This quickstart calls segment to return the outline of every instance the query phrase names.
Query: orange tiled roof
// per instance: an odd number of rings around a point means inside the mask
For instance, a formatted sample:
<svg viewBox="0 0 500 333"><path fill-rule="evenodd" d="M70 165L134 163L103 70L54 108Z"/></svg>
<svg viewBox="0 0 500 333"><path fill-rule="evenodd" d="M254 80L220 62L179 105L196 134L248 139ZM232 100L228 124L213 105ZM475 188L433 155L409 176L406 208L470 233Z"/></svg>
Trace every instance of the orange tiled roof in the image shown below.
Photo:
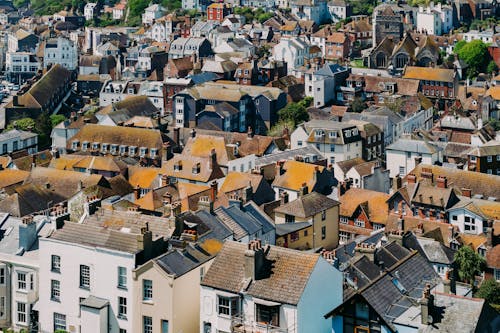
<svg viewBox="0 0 500 333"><path fill-rule="evenodd" d="M285 172L274 180L273 186L284 188L296 191L299 191L304 183L307 185L310 191L314 188L314 173L317 167L320 172L324 171L324 167L315 165L313 164L300 162L291 160L284 163L283 168Z"/></svg>
<svg viewBox="0 0 500 333"><path fill-rule="evenodd" d="M153 188L158 187L154 183L158 176L159 175L164 173L164 169L160 168L156 168L133 166L128 167L129 183L134 187L138 186L141 188Z"/></svg>
<svg viewBox="0 0 500 333"><path fill-rule="evenodd" d="M462 244L470 246L475 250L473 251L477 251L478 248L487 241L486 235L482 234L478 235L466 234L460 234L460 240Z"/></svg>
<svg viewBox="0 0 500 333"><path fill-rule="evenodd" d="M264 176L260 175L240 172L231 172L227 174L227 175L220 189L221 193L227 193L242 189L247 187L250 183L254 191L255 191L262 180Z"/></svg>
<svg viewBox="0 0 500 333"><path fill-rule="evenodd" d="M491 96L494 100L500 100L500 85L496 85L498 86L492 86L491 89L490 87L486 93L487 96Z"/></svg>
<svg viewBox="0 0 500 333"><path fill-rule="evenodd" d="M183 151L184 154L193 156L198 157L209 157L212 149L215 149L217 156L218 163L221 165L227 165L229 158L226 148L226 144L224 138L215 136L207 135L202 135L198 134L193 138L189 138L187 142Z"/></svg>
<svg viewBox="0 0 500 333"><path fill-rule="evenodd" d="M5 169L1 171L0 172L0 188L4 188L11 185L21 183L30 176L30 172L21 170L11 169Z"/></svg>
<svg viewBox="0 0 500 333"><path fill-rule="evenodd" d="M446 82L453 82L454 78L454 70L452 69L433 68L427 67L420 67L408 66L405 71L403 78L408 79L414 79L435 81Z"/></svg>
<svg viewBox="0 0 500 333"><path fill-rule="evenodd" d="M368 209L367 213L371 222L386 224L388 217L388 210L389 212L387 201L391 195L385 193L362 189L356 188L352 188L340 197L340 215L351 217L353 215L358 206L368 202Z"/></svg>

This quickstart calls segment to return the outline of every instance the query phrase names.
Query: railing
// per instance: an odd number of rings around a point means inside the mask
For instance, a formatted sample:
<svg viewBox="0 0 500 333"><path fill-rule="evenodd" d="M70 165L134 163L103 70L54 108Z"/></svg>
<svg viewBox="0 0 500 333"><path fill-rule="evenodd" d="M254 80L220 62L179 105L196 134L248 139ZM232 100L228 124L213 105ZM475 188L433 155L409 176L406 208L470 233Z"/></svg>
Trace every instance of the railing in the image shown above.
<svg viewBox="0 0 500 333"><path fill-rule="evenodd" d="M236 333L288 333L288 329L275 326L267 324L244 319L240 317L233 317L231 320L231 332Z"/></svg>

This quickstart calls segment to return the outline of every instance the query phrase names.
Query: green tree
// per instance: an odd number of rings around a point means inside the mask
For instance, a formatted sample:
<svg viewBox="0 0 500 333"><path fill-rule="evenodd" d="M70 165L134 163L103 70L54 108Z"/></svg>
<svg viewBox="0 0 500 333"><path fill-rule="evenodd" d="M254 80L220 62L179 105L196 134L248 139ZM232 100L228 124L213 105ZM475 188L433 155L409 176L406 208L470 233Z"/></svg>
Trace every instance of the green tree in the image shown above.
<svg viewBox="0 0 500 333"><path fill-rule="evenodd" d="M6 129L7 130L11 130L15 128L26 131L35 129L35 120L31 118L20 118L22 119L15 120L9 123Z"/></svg>
<svg viewBox="0 0 500 333"><path fill-rule="evenodd" d="M309 115L307 112L306 107L301 102L295 103L290 103L282 109L278 111L279 120L282 121L289 122L293 123L293 128L298 124L309 120Z"/></svg>
<svg viewBox="0 0 500 333"><path fill-rule="evenodd" d="M39 134L38 141L39 147L43 149L49 147L51 143L50 140L50 135L52 130L52 126L51 119L48 112L44 111L37 117L35 127L35 132Z"/></svg>
<svg viewBox="0 0 500 333"><path fill-rule="evenodd" d="M453 51L455 54L459 54L457 53L468 43L464 40L461 40L457 42L454 47Z"/></svg>
<svg viewBox="0 0 500 333"><path fill-rule="evenodd" d="M496 305L500 305L500 283L496 282L495 279L491 278L482 282L482 283L478 291L475 296L485 299L488 303Z"/></svg>
<svg viewBox="0 0 500 333"><path fill-rule="evenodd" d="M494 60L491 60L488 64L486 70L487 73L490 74L494 72L498 71L498 67Z"/></svg>
<svg viewBox="0 0 500 333"><path fill-rule="evenodd" d="M51 126L53 127L57 126L57 125L67 119L66 118L64 115L56 114L50 116Z"/></svg>
<svg viewBox="0 0 500 333"><path fill-rule="evenodd" d="M355 97L352 102L351 104L351 108L353 112L359 113L366 109L367 105L360 97Z"/></svg>
<svg viewBox="0 0 500 333"><path fill-rule="evenodd" d="M459 58L466 62L468 66L467 71L467 75L470 79L478 75L477 74L485 70L488 63L490 59L487 47L481 40L473 40L462 47L458 50L458 54Z"/></svg>
<svg viewBox="0 0 500 333"><path fill-rule="evenodd" d="M481 273L486 264L485 259L474 251L471 247L467 246L462 246L455 254L455 262L458 266L458 273L461 280L467 283L472 284L474 281L475 276Z"/></svg>

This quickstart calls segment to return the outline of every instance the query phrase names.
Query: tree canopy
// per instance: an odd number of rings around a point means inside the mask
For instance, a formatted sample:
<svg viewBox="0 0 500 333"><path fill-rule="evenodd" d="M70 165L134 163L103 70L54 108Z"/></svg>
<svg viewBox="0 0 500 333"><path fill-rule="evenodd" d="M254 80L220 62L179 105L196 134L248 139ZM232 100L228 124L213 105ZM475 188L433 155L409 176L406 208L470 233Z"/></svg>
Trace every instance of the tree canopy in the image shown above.
<svg viewBox="0 0 500 333"><path fill-rule="evenodd" d="M468 66L467 71L467 75L470 79L476 76L481 72L485 72L489 63L491 58L488 52L487 47L481 40L474 40L463 45L459 45L462 41L458 43L455 47L455 51L458 55L460 59L464 61Z"/></svg>
<svg viewBox="0 0 500 333"><path fill-rule="evenodd" d="M464 282L472 284L476 275L480 274L484 268L486 264L485 259L474 251L471 247L467 246L462 246L455 254L455 262L458 266L458 270L459 278Z"/></svg>
<svg viewBox="0 0 500 333"><path fill-rule="evenodd" d="M478 297L485 299L486 301L487 302L493 305L500 305L500 283L496 282L496 280L492 278L484 280L475 296Z"/></svg>

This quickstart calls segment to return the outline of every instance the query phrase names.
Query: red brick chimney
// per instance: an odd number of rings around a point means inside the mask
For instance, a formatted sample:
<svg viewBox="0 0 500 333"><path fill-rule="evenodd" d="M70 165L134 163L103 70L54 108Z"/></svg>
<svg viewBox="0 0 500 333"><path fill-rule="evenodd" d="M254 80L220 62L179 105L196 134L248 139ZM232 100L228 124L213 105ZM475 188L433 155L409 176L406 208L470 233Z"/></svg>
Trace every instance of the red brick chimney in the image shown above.
<svg viewBox="0 0 500 333"><path fill-rule="evenodd" d="M443 176L438 176L436 181L437 183L437 187L440 188L447 188L447 178Z"/></svg>

